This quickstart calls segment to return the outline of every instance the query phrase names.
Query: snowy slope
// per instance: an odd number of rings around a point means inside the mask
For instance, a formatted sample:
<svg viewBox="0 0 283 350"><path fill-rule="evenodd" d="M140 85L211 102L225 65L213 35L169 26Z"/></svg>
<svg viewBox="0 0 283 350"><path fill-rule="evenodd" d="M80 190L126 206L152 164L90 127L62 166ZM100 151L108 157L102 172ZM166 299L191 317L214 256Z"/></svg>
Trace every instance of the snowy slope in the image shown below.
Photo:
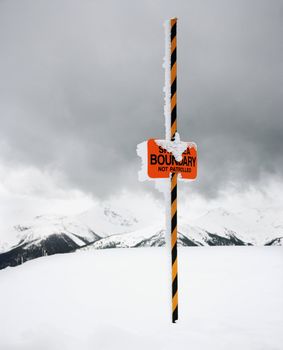
<svg viewBox="0 0 283 350"><path fill-rule="evenodd" d="M46 238L51 235L56 234L61 234L63 233L67 235L79 246L85 245L86 243L94 240L95 234L89 227L75 219L65 216L52 216L39 216L35 217L31 222L27 222L23 225L19 225L15 226L15 230L18 231L18 236L22 243L29 242L39 241Z"/></svg>
<svg viewBox="0 0 283 350"><path fill-rule="evenodd" d="M267 249L263 247L216 247L212 249L205 247L201 249L179 248L179 322L173 326L170 322L170 253L166 248L136 249L97 250L45 257L29 262L14 269L9 268L0 271L0 349L35 350L41 349L50 350L91 350L95 349L104 350L145 350L168 349L219 350L281 350L283 342L283 274L283 247L271 247Z"/></svg>
<svg viewBox="0 0 283 350"><path fill-rule="evenodd" d="M232 231L241 239L245 241L250 242L255 245L263 245L273 239L283 236L283 210L280 208L266 208L265 210L255 209L246 209L240 212L233 213L221 208L208 211L205 215L191 221L191 225L200 227L209 232L216 233L219 235L225 236L227 232Z"/></svg>
<svg viewBox="0 0 283 350"><path fill-rule="evenodd" d="M217 245L251 245L249 240L240 236L237 232L230 230L226 228L222 231L213 231L210 229L206 229L198 226L194 226L187 224L182 224L182 222L179 226L179 234L181 233L189 239L196 243L196 245L206 246L208 245L212 246Z"/></svg>
<svg viewBox="0 0 283 350"><path fill-rule="evenodd" d="M162 237L164 237L164 230L160 229L160 225L153 225L140 230L138 230L121 234L115 234L97 241L90 245L82 249L86 250L93 249L119 248L137 247L142 245L142 243L148 240L152 240L156 235L157 239L157 242L160 243ZM163 244L154 244L154 243L149 246L161 245Z"/></svg>

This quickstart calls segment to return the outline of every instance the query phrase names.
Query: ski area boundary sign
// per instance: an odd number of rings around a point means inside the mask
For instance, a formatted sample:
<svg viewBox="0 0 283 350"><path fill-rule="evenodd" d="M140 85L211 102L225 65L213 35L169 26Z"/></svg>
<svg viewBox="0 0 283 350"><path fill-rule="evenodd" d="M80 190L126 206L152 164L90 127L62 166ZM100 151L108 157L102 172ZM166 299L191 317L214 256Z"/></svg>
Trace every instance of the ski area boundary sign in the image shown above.
<svg viewBox="0 0 283 350"><path fill-rule="evenodd" d="M155 139L149 139L147 142L147 155L148 163L147 168L148 176L151 178L169 178L171 173L179 173L183 179L194 180L197 176L197 148L195 144L191 142L182 154L182 161L177 161L172 153L168 151L158 144Z"/></svg>

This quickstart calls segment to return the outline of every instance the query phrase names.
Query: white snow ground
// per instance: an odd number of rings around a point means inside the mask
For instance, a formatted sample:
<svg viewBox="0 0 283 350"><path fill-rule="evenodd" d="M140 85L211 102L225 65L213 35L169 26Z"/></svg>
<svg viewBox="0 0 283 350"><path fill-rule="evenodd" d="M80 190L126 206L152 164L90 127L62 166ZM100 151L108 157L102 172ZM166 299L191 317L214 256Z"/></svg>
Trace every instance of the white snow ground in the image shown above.
<svg viewBox="0 0 283 350"><path fill-rule="evenodd" d="M46 257L28 262L15 268L0 270L0 350L40 350L141 349L157 349L228 350L278 350L283 348L283 247L205 247L179 249L179 297L180 312L178 324L170 324L170 261L167 249L161 248L94 250Z"/></svg>

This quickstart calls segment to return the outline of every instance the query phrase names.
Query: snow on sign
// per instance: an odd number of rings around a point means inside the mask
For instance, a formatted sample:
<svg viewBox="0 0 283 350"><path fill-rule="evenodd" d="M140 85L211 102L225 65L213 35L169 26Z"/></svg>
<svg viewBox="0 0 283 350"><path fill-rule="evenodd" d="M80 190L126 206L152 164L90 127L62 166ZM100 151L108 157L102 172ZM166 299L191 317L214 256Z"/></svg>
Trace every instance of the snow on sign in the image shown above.
<svg viewBox="0 0 283 350"><path fill-rule="evenodd" d="M197 175L197 146L193 143L184 143L185 150L181 152L181 157L177 158L177 157L174 153L167 150L170 146L168 148L166 141L160 140L151 139L147 141L147 155L148 167L147 165L148 176L151 178L169 178L171 173L179 173L183 179L189 179L194 180ZM172 143L174 146L174 141Z"/></svg>

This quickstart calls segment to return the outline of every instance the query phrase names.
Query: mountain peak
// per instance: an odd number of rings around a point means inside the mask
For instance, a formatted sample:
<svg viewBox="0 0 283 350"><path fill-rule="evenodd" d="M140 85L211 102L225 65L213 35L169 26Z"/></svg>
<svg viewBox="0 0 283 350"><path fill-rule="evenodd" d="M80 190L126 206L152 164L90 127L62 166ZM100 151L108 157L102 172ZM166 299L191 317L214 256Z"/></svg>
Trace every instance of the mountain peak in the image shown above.
<svg viewBox="0 0 283 350"><path fill-rule="evenodd" d="M128 227L138 223L138 220L129 212L124 212L122 213L120 209L119 212L116 208L115 210L109 206L106 206L104 209L104 214L107 218L112 224L117 224L119 225Z"/></svg>

